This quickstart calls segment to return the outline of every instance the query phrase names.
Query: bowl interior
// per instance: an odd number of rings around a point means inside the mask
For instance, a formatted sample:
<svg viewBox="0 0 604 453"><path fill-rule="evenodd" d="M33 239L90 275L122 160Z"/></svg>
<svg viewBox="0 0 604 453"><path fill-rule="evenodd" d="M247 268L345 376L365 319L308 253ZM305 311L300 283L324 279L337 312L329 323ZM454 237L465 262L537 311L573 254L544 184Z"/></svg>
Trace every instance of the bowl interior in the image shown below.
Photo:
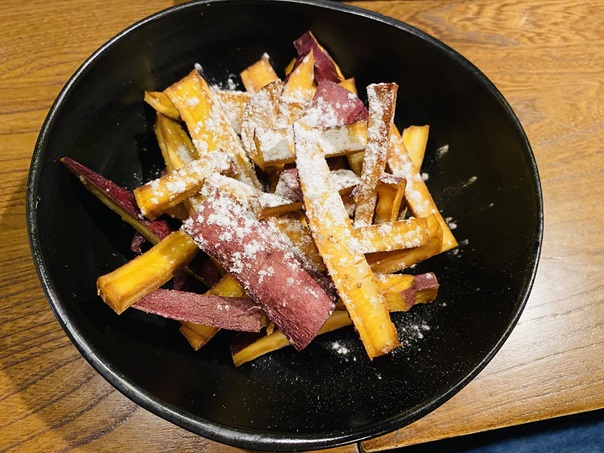
<svg viewBox="0 0 604 453"><path fill-rule="evenodd" d="M542 230L540 188L534 160L524 133L506 102L486 78L456 52L409 26L370 13L338 4L277 1L214 1L184 5L141 22L103 47L74 75L55 104L43 128L32 163L28 199L28 219L34 256L53 310L83 355L116 387L143 406L172 421L205 436L242 447L284 449L328 447L384 433L411 422L439 405L466 384L492 357L508 335L524 306L537 264ZM155 113L142 100L143 90L161 90L189 72L195 62L201 64L210 83L225 83L267 51L275 68L282 70L294 55L292 40L311 29L338 62L346 76L355 76L362 98L367 83L396 81L399 85L396 122L400 129L410 124L430 124L430 136L424 170L429 176L427 183L444 216L450 218L461 247L419 265L414 271L435 271L442 285L436 302L393 317L405 346L388 356L369 362L352 328L324 335L299 354L289 347L236 369L231 363L226 336L221 335L195 354L172 322L131 310L118 317L96 296L95 279L129 260L132 230L91 195L57 161L65 155L77 160L121 185L132 188L157 175L162 165L152 128Z"/></svg>

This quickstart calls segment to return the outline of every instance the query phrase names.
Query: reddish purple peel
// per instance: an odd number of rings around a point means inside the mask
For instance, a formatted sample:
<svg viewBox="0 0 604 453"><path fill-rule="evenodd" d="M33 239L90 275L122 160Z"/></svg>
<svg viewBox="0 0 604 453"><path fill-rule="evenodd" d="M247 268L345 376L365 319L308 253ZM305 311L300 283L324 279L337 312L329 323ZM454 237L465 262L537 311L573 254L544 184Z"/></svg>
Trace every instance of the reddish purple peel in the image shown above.
<svg viewBox="0 0 604 453"><path fill-rule="evenodd" d="M198 253L187 266L187 269L193 274L200 278L206 286L211 287L215 286L222 278L223 276L217 266L207 254L203 253Z"/></svg>
<svg viewBox="0 0 604 453"><path fill-rule="evenodd" d="M402 291L401 294L405 302L406 310L408 310L417 304L431 302L436 299L439 287L439 284L435 274L431 272L427 273L421 274L414 276L414 282L412 286L407 289Z"/></svg>
<svg viewBox="0 0 604 453"><path fill-rule="evenodd" d="M325 49L320 46L313 34L309 31L293 42L299 56L302 57L312 50L315 61L315 79L318 83L326 80L338 83L343 80L338 71L334 61Z"/></svg>
<svg viewBox="0 0 604 453"><path fill-rule="evenodd" d="M355 95L339 84L335 82L324 80L319 83L312 101L307 112L305 120L310 126L327 128L328 127L342 126L362 121L367 121L368 117L368 110L361 100Z"/></svg>
<svg viewBox="0 0 604 453"><path fill-rule="evenodd" d="M249 332L259 332L263 325L262 311L250 298L231 298L205 294L199 294L174 290L158 289L132 306L139 310L183 322L206 325L229 330Z"/></svg>
<svg viewBox="0 0 604 453"><path fill-rule="evenodd" d="M310 52L306 52L306 53L299 55L296 60L291 70L287 76L284 81L284 83L287 83L292 74L293 74L300 64L302 63L309 53Z"/></svg>
<svg viewBox="0 0 604 453"><path fill-rule="evenodd" d="M162 219L148 220L143 217L137 205L133 193L109 180L85 166L70 158L65 157L60 160L83 184L91 192L113 211L120 215L122 219L131 225L142 236L135 235L131 244L131 249L136 253L140 253L140 246L142 245L141 236L155 244L167 236L172 232L167 221ZM187 267L195 275L208 286L213 286L223 277L210 258L204 254L197 254Z"/></svg>
<svg viewBox="0 0 604 453"><path fill-rule="evenodd" d="M417 295L415 303L424 303L433 301L437 296L439 287L439 283L434 273L430 272L415 276L415 286L417 290Z"/></svg>
<svg viewBox="0 0 604 453"><path fill-rule="evenodd" d="M195 277L185 270L183 270L176 273L172 281L172 289L182 291L197 293L203 294L207 291L206 285L200 282L200 280Z"/></svg>
<svg viewBox="0 0 604 453"><path fill-rule="evenodd" d="M142 246L145 244L146 240L138 231L135 231L135 232L132 239L130 248L133 252L137 254L141 254L142 252Z"/></svg>
<svg viewBox="0 0 604 453"><path fill-rule="evenodd" d="M281 233L265 221L259 221L245 208L223 193L213 190L196 212L183 225L183 229L197 244L204 251L217 260L220 264L242 287L252 300L261 305L269 319L275 323L297 350L303 349L314 338L333 310L334 304L327 293L303 267L289 248Z"/></svg>
<svg viewBox="0 0 604 453"><path fill-rule="evenodd" d="M401 295L405 303L406 311L410 310L415 304L417 299L417 294L418 292L416 287L414 283L412 286L407 289L402 291Z"/></svg>
<svg viewBox="0 0 604 453"><path fill-rule="evenodd" d="M439 284L435 274L431 272L421 274L414 276L415 283L418 289L418 291L430 289L434 289L439 287Z"/></svg>
<svg viewBox="0 0 604 453"><path fill-rule="evenodd" d="M65 156L61 161L71 172L79 178L83 185L112 210L118 214L148 240L155 243L172 233L166 220L157 220L151 221L144 219L136 203L134 196L132 192L122 187L107 179L85 166Z"/></svg>
<svg viewBox="0 0 604 453"><path fill-rule="evenodd" d="M232 339L230 343L230 347L231 355L233 356L247 347L253 343L266 335L265 331L256 333L244 332L237 335Z"/></svg>
<svg viewBox="0 0 604 453"><path fill-rule="evenodd" d="M282 171L275 189L275 194L293 202L303 201L302 192L298 176L298 172L296 166L291 168L286 168Z"/></svg>

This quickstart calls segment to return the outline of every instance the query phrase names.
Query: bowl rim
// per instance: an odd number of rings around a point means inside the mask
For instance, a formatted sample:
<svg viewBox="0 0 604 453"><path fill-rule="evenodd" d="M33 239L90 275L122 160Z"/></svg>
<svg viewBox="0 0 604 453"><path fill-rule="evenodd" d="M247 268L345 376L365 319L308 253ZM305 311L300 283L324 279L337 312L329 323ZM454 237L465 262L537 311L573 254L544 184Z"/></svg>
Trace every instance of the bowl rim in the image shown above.
<svg viewBox="0 0 604 453"><path fill-rule="evenodd" d="M170 422L209 439L242 448L289 451L335 447L376 437L400 428L424 416L448 400L471 381L491 360L501 348L516 325L526 305L534 283L542 247L544 225L542 188L534 154L522 125L508 102L496 87L476 66L455 50L438 39L405 22L355 6L343 4L327 0L198 0L167 8L137 21L110 39L89 56L70 77L53 103L43 123L32 155L26 190L26 216L29 243L37 274L46 297L53 312L66 334L82 355L102 377L120 392L140 406ZM502 336L477 365L465 376L443 393L428 399L425 404L406 412L403 424L399 415L352 430L316 434L272 433L268 434L219 424L199 418L191 419L176 408L137 388L123 375L104 362L90 346L82 334L73 324L60 302L45 264L39 233L37 229L37 212L38 194L41 169L39 163L43 159L48 138L61 111L65 98L97 59L126 36L145 25L177 12L209 5L236 2L250 4L267 4L284 3L304 5L363 17L414 35L437 47L472 74L496 99L521 137L536 191L534 200L537 206L538 228L534 254L527 267L528 280L520 301Z"/></svg>

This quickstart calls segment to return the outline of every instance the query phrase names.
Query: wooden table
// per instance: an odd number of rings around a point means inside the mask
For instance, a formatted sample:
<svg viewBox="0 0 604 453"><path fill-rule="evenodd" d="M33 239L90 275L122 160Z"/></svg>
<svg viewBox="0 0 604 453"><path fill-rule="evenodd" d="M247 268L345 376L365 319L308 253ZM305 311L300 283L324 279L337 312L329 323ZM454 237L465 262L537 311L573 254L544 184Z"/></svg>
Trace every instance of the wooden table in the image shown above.
<svg viewBox="0 0 604 453"><path fill-rule="evenodd" d="M517 113L532 143L542 179L546 222L542 256L533 292L521 320L502 350L475 380L440 408L410 426L377 439L340 449L346 451L374 451L518 424L604 407L604 183L604 3L596 1L550 0L459 1L433 0L429 1L369 1L352 3L408 22L443 40L471 60L498 86ZM56 321L44 297L31 260L25 223L25 190L30 159L38 131L51 104L65 82L90 53L127 25L174 3L167 0L53 0L7 0L0 11L0 175L0 301L0 450L37 451L151 451L178 450L231 451L236 449L205 440L156 417L125 398L96 373L76 351Z"/></svg>

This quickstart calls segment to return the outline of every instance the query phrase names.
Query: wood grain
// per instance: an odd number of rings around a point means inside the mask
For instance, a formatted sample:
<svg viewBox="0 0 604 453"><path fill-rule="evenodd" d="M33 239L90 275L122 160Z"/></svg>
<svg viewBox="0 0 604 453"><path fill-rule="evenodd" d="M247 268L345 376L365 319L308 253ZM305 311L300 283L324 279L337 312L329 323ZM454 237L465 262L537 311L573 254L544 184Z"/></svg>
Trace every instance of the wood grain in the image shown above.
<svg viewBox="0 0 604 453"><path fill-rule="evenodd" d="M545 233L542 256L532 296L518 326L497 356L477 378L443 406L417 422L392 434L341 449L347 452L381 450L604 407L604 269L604 210L603 206L604 142L604 24L601 2L576 2L572 0L447 1L363 1L351 3L403 20L435 36L466 56L497 85L522 121L534 150L542 180L545 209ZM239 450L200 438L157 417L128 400L102 379L77 352L54 318L41 289L31 260L25 224L25 194L29 163L38 131L53 101L68 78L93 51L129 24L175 3L167 0L108 0L96 3L85 0L28 1L8 0L0 11L0 99L0 172L3 178L0 187L0 451L232 451Z"/></svg>

